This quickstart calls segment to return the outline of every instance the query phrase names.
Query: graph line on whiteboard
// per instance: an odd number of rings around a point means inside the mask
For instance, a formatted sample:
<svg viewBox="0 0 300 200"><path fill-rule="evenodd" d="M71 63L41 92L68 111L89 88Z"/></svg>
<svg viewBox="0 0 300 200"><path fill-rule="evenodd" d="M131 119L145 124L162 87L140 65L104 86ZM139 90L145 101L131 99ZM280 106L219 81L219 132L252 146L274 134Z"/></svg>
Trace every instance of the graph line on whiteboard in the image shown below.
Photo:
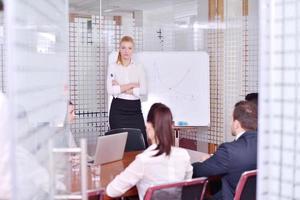
<svg viewBox="0 0 300 200"><path fill-rule="evenodd" d="M199 95L195 95L194 93L187 92L188 90L183 89L185 90L180 89L180 85L184 83L189 76L191 72L191 67L187 69L176 83L169 85L163 79L162 73L156 62L153 62L153 72L152 76L153 80L149 82L156 88L157 92L159 88L159 94L163 95L164 96L168 96L169 98L176 99L180 98L181 100L190 101L195 101L199 98L200 94Z"/></svg>
<svg viewBox="0 0 300 200"><path fill-rule="evenodd" d="M191 71L191 67L188 68L180 79L175 83L171 85L169 85L165 82L161 76L160 66L159 68L156 63L155 61L153 66L157 74L156 75L158 81L169 90L173 90L179 87L184 81L187 77L188 75Z"/></svg>

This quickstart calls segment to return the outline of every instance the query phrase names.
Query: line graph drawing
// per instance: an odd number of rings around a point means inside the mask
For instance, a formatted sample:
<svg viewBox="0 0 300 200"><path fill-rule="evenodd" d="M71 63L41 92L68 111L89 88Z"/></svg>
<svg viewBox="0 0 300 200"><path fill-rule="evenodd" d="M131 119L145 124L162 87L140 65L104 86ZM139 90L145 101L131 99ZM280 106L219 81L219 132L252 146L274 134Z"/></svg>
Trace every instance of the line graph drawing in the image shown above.
<svg viewBox="0 0 300 200"><path fill-rule="evenodd" d="M179 121L187 121L189 125L208 125L210 113L209 112L209 70L208 55L203 52L144 52L136 56L138 61L143 63L148 79L148 101L143 103L143 114L147 113L152 103L159 102L164 103L170 107L174 116L175 123Z"/></svg>

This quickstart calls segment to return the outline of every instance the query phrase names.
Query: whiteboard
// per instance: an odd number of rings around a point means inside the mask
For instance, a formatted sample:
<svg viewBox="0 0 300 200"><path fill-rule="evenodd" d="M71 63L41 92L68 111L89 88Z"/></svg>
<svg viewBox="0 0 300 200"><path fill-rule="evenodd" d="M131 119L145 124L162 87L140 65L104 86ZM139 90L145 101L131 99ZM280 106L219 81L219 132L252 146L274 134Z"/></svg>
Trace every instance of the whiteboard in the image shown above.
<svg viewBox="0 0 300 200"><path fill-rule="evenodd" d="M148 88L148 96L142 103L142 109L145 121L150 108L153 103L160 102L166 105L171 109L175 123L175 125L200 126L208 126L210 122L210 100L209 96L210 92L209 85L209 57L207 53L198 51L196 52L139 52L134 55L134 60L138 63L142 64L146 73ZM112 53L109 58L110 62L114 62L116 59L116 53Z"/></svg>

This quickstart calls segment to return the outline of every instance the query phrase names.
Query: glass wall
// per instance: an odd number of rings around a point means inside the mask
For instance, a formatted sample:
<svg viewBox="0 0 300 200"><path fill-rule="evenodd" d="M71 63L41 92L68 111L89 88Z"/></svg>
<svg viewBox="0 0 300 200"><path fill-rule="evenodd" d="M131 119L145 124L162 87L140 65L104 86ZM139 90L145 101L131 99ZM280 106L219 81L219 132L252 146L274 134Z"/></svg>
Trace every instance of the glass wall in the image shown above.
<svg viewBox="0 0 300 200"><path fill-rule="evenodd" d="M2 161L10 166L0 171L1 175L7 176L6 183L1 177L1 183L5 189L0 198L7 196L13 199L50 199L51 178L49 164L51 152L49 145L50 140L54 141L54 146L68 146L65 141L68 136L66 118L68 93L66 89L68 82L68 26L67 22L68 16L67 1L20 1L10 0L5 2L4 19L5 36L3 39L3 25L2 29L2 41L5 45L1 60L6 62L1 62L2 90L6 93L2 96L1 123L1 155L10 158ZM57 185L59 189L66 190L65 182L61 179ZM62 167L66 167L64 162L60 162Z"/></svg>
<svg viewBox="0 0 300 200"><path fill-rule="evenodd" d="M35 199L48 199L53 188L67 194L69 180L64 179L68 176L61 174L54 178L57 186L52 185L49 175L52 170L49 164L52 155L49 149L49 141L53 139L53 147L77 147L81 138L88 138L88 151L91 156L95 150L96 138L108 130L108 98L106 90L106 77L109 54L118 50L119 40L124 35L134 36L137 51L204 51L209 54L210 92L210 125L203 127L195 127L181 133L180 136L189 148L213 153L218 144L232 139L230 131L231 113L235 102L244 98L245 94L258 91L258 0L158 0L154 1L144 0L99 0L40 1L39 2L7 0L4 15L0 16L0 51L0 87L8 100L7 104L12 122L5 132L3 141L10 140L14 145L1 146L3 152L12 153L12 160L6 160L7 166L13 166L12 184L19 192L15 198ZM21 171L27 167L35 168L37 173L21 176ZM27 182L37 187L19 188ZM67 169L69 162L60 165L54 167ZM52 158L67 161L68 155ZM75 141L71 143L69 135L74 135ZM75 115L67 117L74 108Z"/></svg>
<svg viewBox="0 0 300 200"><path fill-rule="evenodd" d="M216 144L232 140L230 129L232 109L234 105L238 100L243 99L246 94L252 92L257 92L258 88L258 29L257 25L258 19L258 1L254 0L247 0L241 1L237 0L217 1L188 0L184 1L177 0L171 1L141 1L137 2L129 1L104 1L102 3L102 13L104 16L119 16L122 29L121 35L130 34L134 36L135 32L128 32L128 30L136 30L128 27L135 26L142 28L142 39L139 43L143 51L204 51L209 53L210 59L210 112L211 118L209 127L204 127L198 128L192 132L197 134L187 134L195 140L208 142L212 144L211 151L214 151ZM204 144L199 143L198 149ZM134 23L128 23L131 19Z"/></svg>
<svg viewBox="0 0 300 200"><path fill-rule="evenodd" d="M260 49L261 55L260 69L261 91L259 118L260 116L259 137L259 153L258 196L259 199L274 200L284 199L288 200L300 198L300 187L299 183L300 173L299 166L300 162L299 143L299 104L299 57L300 51L299 47L300 35L299 36L300 18L298 12L300 6L300 2L295 0L286 1L280 0L272 1L260 1Z"/></svg>
<svg viewBox="0 0 300 200"><path fill-rule="evenodd" d="M81 35L74 40L71 35L70 49L70 66L71 80L70 84L77 87L70 87L71 98L75 105L79 117L73 126L73 131L77 138L88 137L92 140L98 133L103 134L108 128L108 99L105 87L106 73L109 53L118 50L118 42L123 35L132 35L136 42L136 51L206 51L210 57L210 127L199 127L182 134L187 139L198 141L195 149L201 150L202 142L211 143L210 152L214 151L217 145L223 142L232 140L230 129L232 108L234 104L248 93L258 91L258 29L257 25L258 19L258 2L254 0L246 0L242 1L236 0L219 1L209 0L205 1L201 0L171 1L167 0L151 1L142 0L136 1L102 0L101 5L101 18L100 16L100 4L92 1L83 2L70 0L70 27L77 26L77 28L70 28L70 35L75 31L80 31L90 37L92 49L85 53L85 47L76 45L75 40L81 40ZM90 65L95 67L92 73L94 77L88 75L91 70L83 66L72 66L72 59L93 59L96 63ZM81 55L77 58L72 56L72 40ZM89 92L83 88L90 88ZM96 86L92 80L96 81Z"/></svg>

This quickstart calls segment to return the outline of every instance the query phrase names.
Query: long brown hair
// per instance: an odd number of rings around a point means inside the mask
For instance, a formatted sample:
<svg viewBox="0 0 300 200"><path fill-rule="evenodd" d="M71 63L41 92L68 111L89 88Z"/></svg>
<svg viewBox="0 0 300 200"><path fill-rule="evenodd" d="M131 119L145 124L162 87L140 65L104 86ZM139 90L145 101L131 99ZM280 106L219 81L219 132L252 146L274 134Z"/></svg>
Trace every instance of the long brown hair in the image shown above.
<svg viewBox="0 0 300 200"><path fill-rule="evenodd" d="M134 46L134 41L132 37L128 36L123 36L120 41L119 44L120 47L122 43L123 42L131 42ZM120 51L119 50L118 55L116 63L118 64L122 64L123 66L123 64Z"/></svg>
<svg viewBox="0 0 300 200"><path fill-rule="evenodd" d="M172 144L174 144L174 140L172 126L172 121L173 119L172 114L170 110L166 105L160 103L156 103L151 106L147 118L147 122L150 122L153 126L155 133L155 139L158 140L158 144L156 149L154 149L159 151L153 156L158 156L164 153L166 153L166 155L170 155L171 149Z"/></svg>

